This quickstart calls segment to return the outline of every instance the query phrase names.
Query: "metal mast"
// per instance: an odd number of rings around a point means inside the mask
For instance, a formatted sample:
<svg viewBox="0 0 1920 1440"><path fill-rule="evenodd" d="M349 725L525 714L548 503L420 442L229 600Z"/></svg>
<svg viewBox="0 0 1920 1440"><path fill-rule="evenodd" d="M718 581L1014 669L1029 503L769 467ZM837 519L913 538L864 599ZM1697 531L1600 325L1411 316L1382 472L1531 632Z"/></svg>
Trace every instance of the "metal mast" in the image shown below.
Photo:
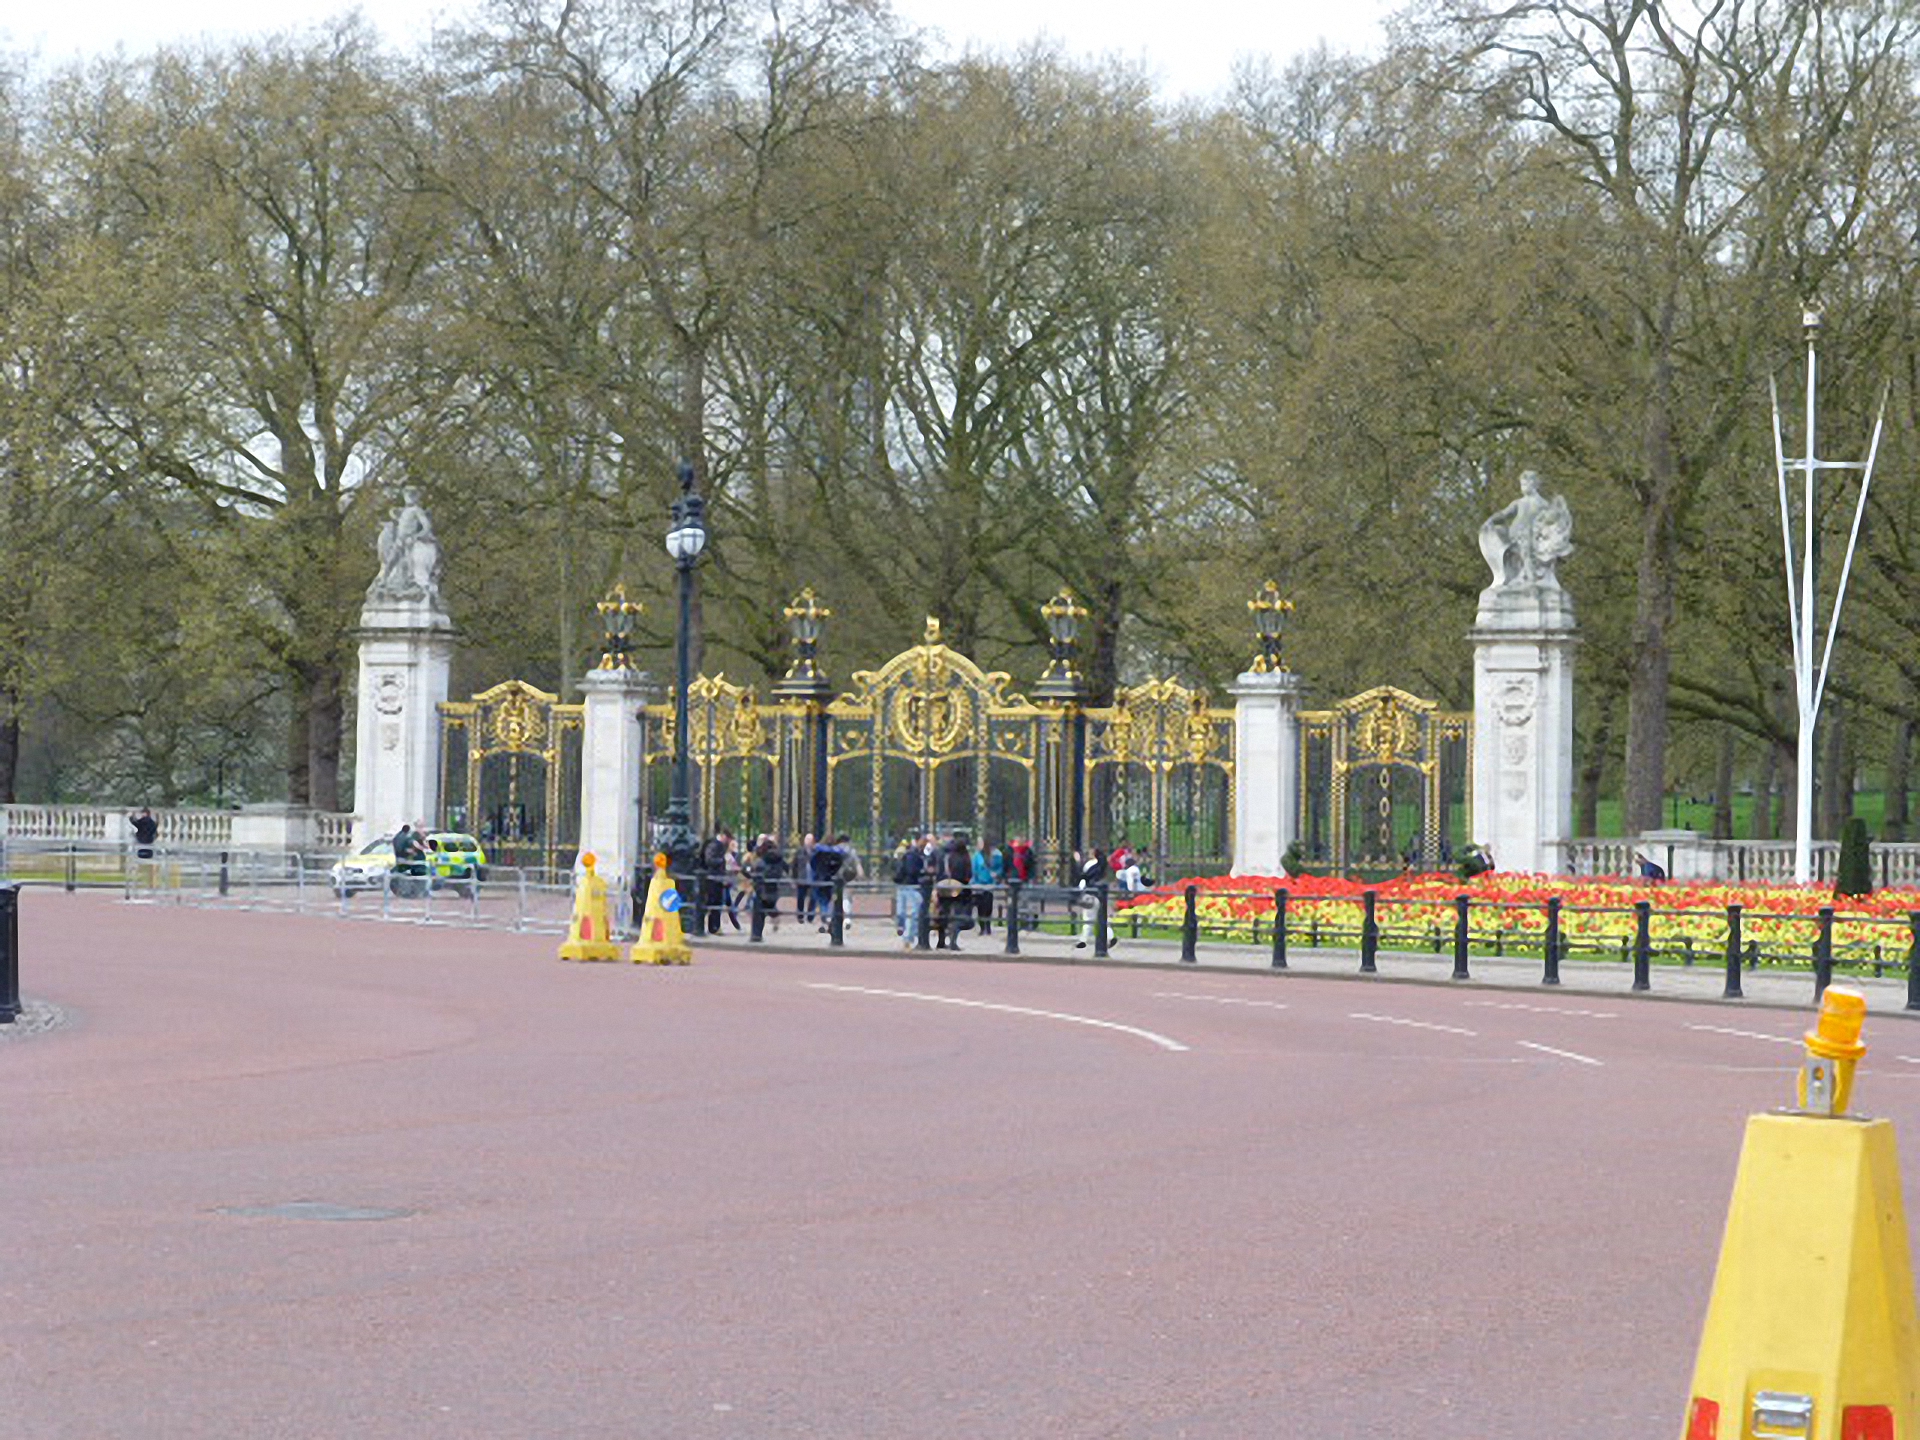
<svg viewBox="0 0 1920 1440"><path fill-rule="evenodd" d="M1789 459L1785 455L1777 381L1772 384L1773 426L1798 715L1794 873L1796 884L1812 880L1812 836L1816 730L1882 432L1887 396L1884 392L1865 462L1829 461L1816 458L1817 344L1823 321L1822 312L1809 307L1802 313L1806 349L1805 458ZM1863 472L1843 565L1817 666L1815 648L1818 625L1818 593L1816 569L1817 477L1821 470L1858 470ZM1788 479L1790 471L1799 471L1802 483L1798 558Z"/></svg>

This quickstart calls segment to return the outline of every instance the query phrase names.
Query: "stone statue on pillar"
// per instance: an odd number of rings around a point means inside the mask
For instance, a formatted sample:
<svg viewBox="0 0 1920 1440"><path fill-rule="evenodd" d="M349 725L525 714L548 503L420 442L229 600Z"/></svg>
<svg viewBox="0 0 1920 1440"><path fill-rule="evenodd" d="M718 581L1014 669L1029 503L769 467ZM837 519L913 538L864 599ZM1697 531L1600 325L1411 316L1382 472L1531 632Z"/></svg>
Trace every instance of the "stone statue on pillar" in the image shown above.
<svg viewBox="0 0 1920 1440"><path fill-rule="evenodd" d="M377 538L378 571L368 588L360 619L355 762L355 845L418 821L439 822L440 705L447 699L454 630L443 609L439 586L443 560L441 547L415 489L408 486Z"/></svg>
<svg viewBox="0 0 1920 1440"><path fill-rule="evenodd" d="M1545 497L1540 492L1540 476L1530 469L1520 476L1521 496L1481 524L1479 535L1480 550L1492 569L1494 589L1511 586L1560 588L1555 568L1558 560L1571 553L1572 520L1563 496Z"/></svg>
<svg viewBox="0 0 1920 1440"><path fill-rule="evenodd" d="M440 604L439 583L442 565L441 549L429 518L420 505L418 491L410 486L402 490L403 502L383 525L378 541L380 570L368 588L367 599L370 605L386 601L425 602L437 610Z"/></svg>
<svg viewBox="0 0 1920 1440"><path fill-rule="evenodd" d="M1546 873L1561 868L1562 846L1571 836L1573 704L1572 657L1578 641L1571 599L1560 583L1556 564L1572 552L1572 519L1564 497L1543 495L1539 476L1530 470L1521 476L1519 497L1485 520L1478 532L1478 546L1492 573L1492 583L1481 593L1472 640L1475 646L1475 710L1472 842L1486 846L1506 869Z"/></svg>

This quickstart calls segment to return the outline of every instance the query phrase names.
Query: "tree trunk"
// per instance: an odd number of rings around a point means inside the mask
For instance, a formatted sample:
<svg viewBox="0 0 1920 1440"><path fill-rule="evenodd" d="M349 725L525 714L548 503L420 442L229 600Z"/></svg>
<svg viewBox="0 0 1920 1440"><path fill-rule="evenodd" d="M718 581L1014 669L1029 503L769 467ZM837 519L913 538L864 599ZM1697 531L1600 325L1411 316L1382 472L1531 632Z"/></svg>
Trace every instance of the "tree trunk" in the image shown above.
<svg viewBox="0 0 1920 1440"><path fill-rule="evenodd" d="M343 677L338 664L329 664L314 679L307 707L307 751L308 803L324 811L337 812L340 808L339 778L344 716ZM426 817L432 823L438 817Z"/></svg>
<svg viewBox="0 0 1920 1440"><path fill-rule="evenodd" d="M1594 837L1599 834L1598 807L1601 783L1604 776L1615 713L1612 698L1608 697L1601 707L1578 777L1575 801L1575 832L1577 836Z"/></svg>
<svg viewBox="0 0 1920 1440"><path fill-rule="evenodd" d="M298 806L311 804L310 731L313 684L311 679L303 670L292 673L292 683L285 740L284 763L287 803Z"/></svg>
<svg viewBox="0 0 1920 1440"><path fill-rule="evenodd" d="M1824 752L1816 776L1816 786L1818 827L1814 833L1818 839L1837 840L1852 809L1853 773L1854 765L1846 707L1836 698L1829 703Z"/></svg>
<svg viewBox="0 0 1920 1440"><path fill-rule="evenodd" d="M1909 800L1915 727L1914 721L1909 718L1900 721L1894 728L1894 742L1887 770L1885 808L1882 835L1884 841L1899 842L1906 838L1910 818Z"/></svg>
<svg viewBox="0 0 1920 1440"><path fill-rule="evenodd" d="M1776 838L1777 832L1774 823L1774 800L1777 780L1778 760L1778 745L1771 741L1763 747L1759 771L1754 782L1753 806L1750 816L1748 838L1755 840L1770 840Z"/></svg>
<svg viewBox="0 0 1920 1440"><path fill-rule="evenodd" d="M20 712L17 696L10 692L0 693L0 803L11 804L16 802L21 731Z"/></svg>
<svg viewBox="0 0 1920 1440"><path fill-rule="evenodd" d="M1733 791L1736 756L1736 736L1731 727L1723 727L1716 768L1713 803L1712 839L1719 840L1731 839L1733 833Z"/></svg>
<svg viewBox="0 0 1920 1440"><path fill-rule="evenodd" d="M1652 372L1644 434L1643 475L1645 506L1630 659L1626 770L1623 788L1624 829L1631 836L1661 826L1669 735L1670 626L1675 608L1675 507L1680 481L1674 447L1672 408L1674 303L1670 295L1652 338Z"/></svg>

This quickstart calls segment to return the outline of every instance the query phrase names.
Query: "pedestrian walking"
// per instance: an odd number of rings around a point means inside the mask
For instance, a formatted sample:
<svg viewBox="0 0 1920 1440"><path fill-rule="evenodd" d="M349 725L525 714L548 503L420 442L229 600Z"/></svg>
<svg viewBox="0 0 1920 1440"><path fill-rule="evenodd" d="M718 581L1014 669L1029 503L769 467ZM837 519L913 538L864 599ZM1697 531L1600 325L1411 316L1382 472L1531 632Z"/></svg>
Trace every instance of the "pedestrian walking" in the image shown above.
<svg viewBox="0 0 1920 1440"><path fill-rule="evenodd" d="M927 877L927 857L932 837L909 837L896 858L893 879L895 886L895 928L906 948L912 948L917 942L923 904L922 884Z"/></svg>

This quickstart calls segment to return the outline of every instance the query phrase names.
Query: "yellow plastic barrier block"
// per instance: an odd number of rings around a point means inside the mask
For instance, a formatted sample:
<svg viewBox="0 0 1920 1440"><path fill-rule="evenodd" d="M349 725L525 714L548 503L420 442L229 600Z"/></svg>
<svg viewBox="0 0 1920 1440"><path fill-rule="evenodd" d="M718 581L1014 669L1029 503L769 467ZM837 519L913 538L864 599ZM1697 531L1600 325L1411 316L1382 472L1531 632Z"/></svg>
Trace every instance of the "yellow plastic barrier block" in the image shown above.
<svg viewBox="0 0 1920 1440"><path fill-rule="evenodd" d="M681 917L681 898L668 868L667 855L656 853L653 874L639 928L639 934L630 952L633 963L672 964L690 964L693 952L685 935Z"/></svg>
<svg viewBox="0 0 1920 1440"><path fill-rule="evenodd" d="M1750 1117L1695 1372L1684 1440L1920 1440L1920 1332L1893 1127L1889 1121L1772 1113Z"/></svg>
<svg viewBox="0 0 1920 1440"><path fill-rule="evenodd" d="M611 910L606 883L596 872L594 855L582 855L582 871L575 888L573 909L567 938L559 948L559 958L578 961L618 961L621 957L620 945L612 938Z"/></svg>

